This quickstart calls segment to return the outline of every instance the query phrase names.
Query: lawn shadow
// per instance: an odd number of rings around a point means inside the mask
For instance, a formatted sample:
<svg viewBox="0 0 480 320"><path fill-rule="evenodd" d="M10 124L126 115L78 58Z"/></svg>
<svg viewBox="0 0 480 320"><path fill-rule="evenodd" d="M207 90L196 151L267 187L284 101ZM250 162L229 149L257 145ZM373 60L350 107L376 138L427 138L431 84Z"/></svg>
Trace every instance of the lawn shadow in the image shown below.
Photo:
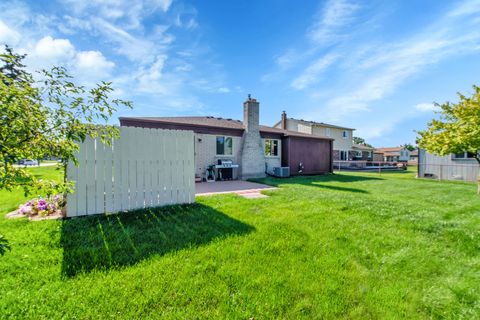
<svg viewBox="0 0 480 320"><path fill-rule="evenodd" d="M62 276L72 277L82 272L89 272L93 270L105 270L132 265L153 255L161 255L184 248L200 246L218 238L249 233L253 231L253 227L230 217L210 207L200 204L190 204L148 209L125 213L84 217L64 220L62 223L61 242L63 249Z"/></svg>
<svg viewBox="0 0 480 320"><path fill-rule="evenodd" d="M279 187L283 185L300 185L313 186L321 188L339 191L362 193L368 193L368 191L362 189L332 185L323 184L321 183L335 182L348 183L352 182L371 181L384 180L383 178L377 177L358 175L352 175L341 173L343 174L332 174L308 176L298 176L287 178L282 178L270 177L258 179L253 179L252 181L274 186Z"/></svg>
<svg viewBox="0 0 480 320"><path fill-rule="evenodd" d="M332 190L339 191L351 192L360 193L368 193L368 191L361 189L346 187L337 186L333 185L326 185L313 182L312 183L306 184L306 185L318 187Z"/></svg>

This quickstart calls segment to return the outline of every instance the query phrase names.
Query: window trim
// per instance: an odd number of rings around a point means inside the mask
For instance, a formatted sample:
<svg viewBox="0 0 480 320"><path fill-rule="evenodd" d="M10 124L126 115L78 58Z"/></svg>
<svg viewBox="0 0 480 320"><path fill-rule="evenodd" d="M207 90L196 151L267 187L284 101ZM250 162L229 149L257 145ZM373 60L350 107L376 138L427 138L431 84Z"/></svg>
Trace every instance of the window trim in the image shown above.
<svg viewBox="0 0 480 320"><path fill-rule="evenodd" d="M467 151L463 152L463 157L457 157L457 154L455 153L452 154L452 158L450 159L455 160L473 160L476 158L472 157L468 157L469 152L465 152Z"/></svg>
<svg viewBox="0 0 480 320"><path fill-rule="evenodd" d="M341 150L340 149L339 154L340 161L349 161L349 152L346 150ZM342 160L342 152L344 152L346 157L346 159L344 160Z"/></svg>
<svg viewBox="0 0 480 320"><path fill-rule="evenodd" d="M325 130L325 136L327 137L331 137L331 128L326 127Z"/></svg>
<svg viewBox="0 0 480 320"><path fill-rule="evenodd" d="M280 156L280 140L278 139L273 139L267 138L262 140L264 141L263 145L264 153L265 157L270 158L279 158ZM267 141L277 141L277 155L267 155L266 152Z"/></svg>
<svg viewBox="0 0 480 320"><path fill-rule="evenodd" d="M218 157L233 157L234 155L234 145L233 141L234 141L232 136L225 136L217 135L215 138L215 156ZM231 146L232 153L230 154L218 154L217 145L217 139L221 137L225 138L224 139L224 153L225 151L225 140L228 138L230 138L232 142L232 148Z"/></svg>
<svg viewBox="0 0 480 320"><path fill-rule="evenodd" d="M348 131L347 130L343 130L342 134L342 138L345 139L349 138L348 137Z"/></svg>

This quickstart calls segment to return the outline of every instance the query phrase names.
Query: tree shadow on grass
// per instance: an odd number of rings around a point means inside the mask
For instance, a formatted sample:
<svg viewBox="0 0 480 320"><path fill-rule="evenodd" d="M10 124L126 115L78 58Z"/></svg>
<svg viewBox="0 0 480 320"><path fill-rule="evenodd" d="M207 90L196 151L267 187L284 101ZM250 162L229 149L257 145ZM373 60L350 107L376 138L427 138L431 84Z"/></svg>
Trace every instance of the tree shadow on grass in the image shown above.
<svg viewBox="0 0 480 320"><path fill-rule="evenodd" d="M361 189L346 187L337 186L333 185L326 185L313 182L313 183L308 184L309 186L313 186L331 190L338 191L352 192L359 193L368 193L368 191Z"/></svg>
<svg viewBox="0 0 480 320"><path fill-rule="evenodd" d="M254 231L253 227L230 217L210 207L200 204L193 204L189 205L179 205L141 210L125 213L67 219L62 222L61 243L64 251L62 267L62 275L72 277L82 272L89 272L93 270L108 270L114 268L132 265L153 255L163 255L169 252L189 247L201 246L215 239L235 235L245 234Z"/></svg>

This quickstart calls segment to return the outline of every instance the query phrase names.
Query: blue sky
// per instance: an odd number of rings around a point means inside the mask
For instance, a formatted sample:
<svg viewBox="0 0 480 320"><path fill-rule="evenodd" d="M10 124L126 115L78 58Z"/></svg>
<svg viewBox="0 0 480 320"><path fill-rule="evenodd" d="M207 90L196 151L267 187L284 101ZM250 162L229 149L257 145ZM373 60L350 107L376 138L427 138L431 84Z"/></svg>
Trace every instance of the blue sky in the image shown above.
<svg viewBox="0 0 480 320"><path fill-rule="evenodd" d="M423 129L428 121L435 116L433 102L456 101L456 92L469 93L473 84L480 85L480 1L351 1L347 0L309 1L264 0L260 1L195 1L156 0L142 1L112 0L11 1L0 2L0 43L8 43L18 51L29 53L27 63L32 70L57 65L65 65L82 84L90 85L102 80L114 81L116 96L134 101L134 110L121 110L117 115L148 116L210 115L241 119L243 102L249 92L261 102L261 123L271 125L278 121L282 110L292 117L325 122L356 128L356 134L376 146L392 146L416 140L414 130Z"/></svg>

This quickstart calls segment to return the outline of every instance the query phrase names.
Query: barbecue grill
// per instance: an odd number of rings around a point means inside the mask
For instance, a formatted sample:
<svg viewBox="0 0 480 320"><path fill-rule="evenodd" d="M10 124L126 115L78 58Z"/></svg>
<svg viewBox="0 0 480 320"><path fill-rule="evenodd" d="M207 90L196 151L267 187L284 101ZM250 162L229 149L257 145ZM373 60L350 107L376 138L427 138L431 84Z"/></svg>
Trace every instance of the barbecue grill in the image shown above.
<svg viewBox="0 0 480 320"><path fill-rule="evenodd" d="M217 179L220 180L232 180L233 178L233 170L234 168L238 168L239 166L238 164L234 164L231 160L218 159L218 161L215 167L217 170Z"/></svg>

